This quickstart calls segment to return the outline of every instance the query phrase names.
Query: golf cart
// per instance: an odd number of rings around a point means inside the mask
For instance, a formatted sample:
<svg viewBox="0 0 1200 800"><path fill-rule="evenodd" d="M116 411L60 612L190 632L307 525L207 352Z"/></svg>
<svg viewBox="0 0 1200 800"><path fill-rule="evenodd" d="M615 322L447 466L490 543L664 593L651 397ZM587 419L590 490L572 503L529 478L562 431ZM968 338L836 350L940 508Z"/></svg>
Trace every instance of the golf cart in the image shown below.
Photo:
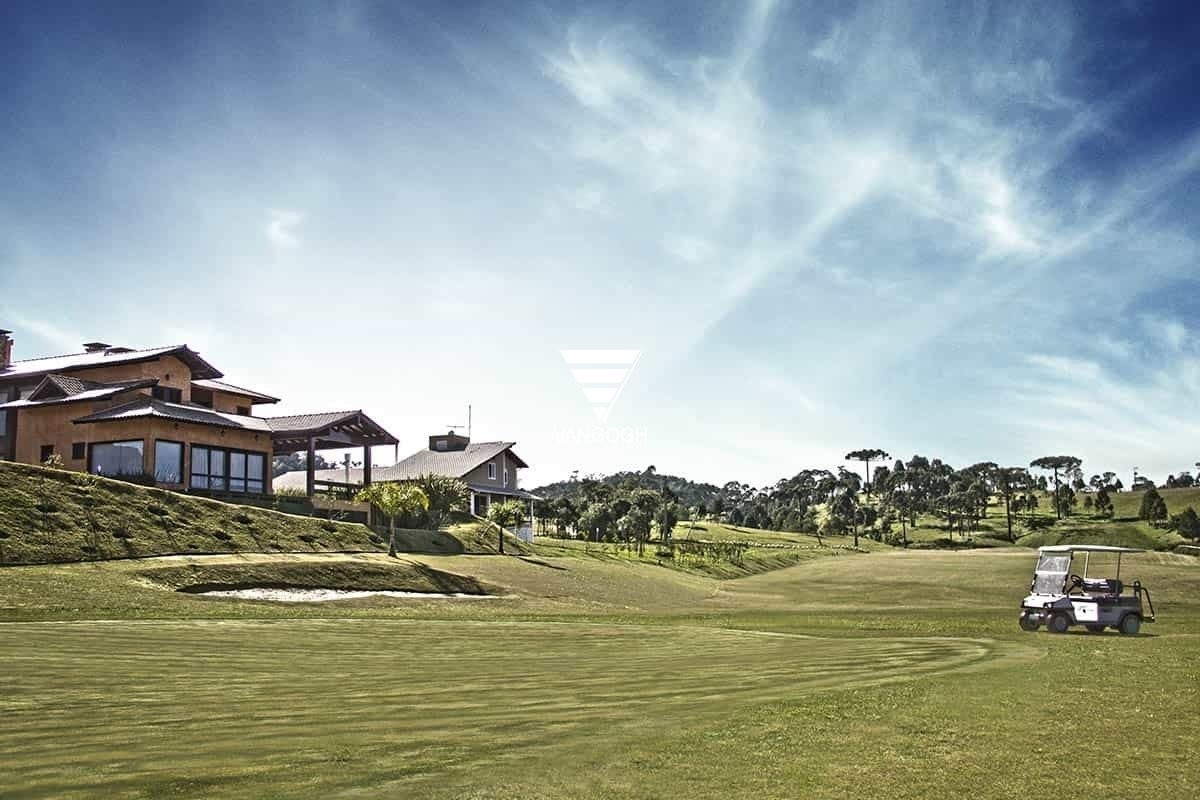
<svg viewBox="0 0 1200 800"><path fill-rule="evenodd" d="M1043 623L1052 633L1064 633L1073 625L1084 625L1089 632L1102 633L1109 626L1125 635L1136 635L1143 622L1154 622L1155 616L1149 590L1136 580L1127 587L1120 580L1121 558L1123 554L1144 552L1133 548L1092 545L1059 545L1039 547L1039 557L1029 595L1022 602L1019 624L1024 631L1036 631ZM1088 573L1090 558L1095 553L1116 554L1116 574L1114 578L1089 578ZM1073 570L1076 554L1084 554L1082 569L1078 575ZM1143 594L1149 613L1143 610Z"/></svg>

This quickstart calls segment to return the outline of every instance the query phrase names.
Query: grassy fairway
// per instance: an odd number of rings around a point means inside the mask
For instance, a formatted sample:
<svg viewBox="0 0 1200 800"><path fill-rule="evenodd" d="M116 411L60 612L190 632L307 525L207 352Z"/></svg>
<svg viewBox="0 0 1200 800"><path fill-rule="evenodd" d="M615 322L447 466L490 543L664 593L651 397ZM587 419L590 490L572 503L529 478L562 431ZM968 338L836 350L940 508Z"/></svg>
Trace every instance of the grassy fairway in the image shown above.
<svg viewBox="0 0 1200 800"><path fill-rule="evenodd" d="M583 798L726 797L988 797L1092 795L1182 797L1200 793L1200 770L1187 758L1200 734L1200 559L1164 554L1141 555L1136 572L1154 588L1162 620L1141 637L1023 634L1015 626L1015 610L1033 563L1029 550L982 550L962 552L884 552L820 559L728 582L650 565L595 558L412 557L395 569L397 587L461 576L503 597L461 601L361 600L315 606L236 602L171 593L199 562L201 577L226 576L249 564L258 575L346 576L358 564L379 586L392 562L381 556L224 557L9 568L0 573L0 702L3 796Z"/></svg>

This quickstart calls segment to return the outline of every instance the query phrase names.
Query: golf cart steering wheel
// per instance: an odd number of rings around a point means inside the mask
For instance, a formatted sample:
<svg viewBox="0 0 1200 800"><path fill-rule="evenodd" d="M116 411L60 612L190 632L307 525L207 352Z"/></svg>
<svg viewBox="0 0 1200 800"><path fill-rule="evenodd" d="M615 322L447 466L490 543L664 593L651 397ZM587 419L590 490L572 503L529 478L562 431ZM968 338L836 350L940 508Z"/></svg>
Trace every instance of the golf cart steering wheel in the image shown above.
<svg viewBox="0 0 1200 800"><path fill-rule="evenodd" d="M1082 578L1078 575L1073 574L1069 575L1070 585L1071 583L1068 593L1076 589L1081 589L1084 583Z"/></svg>

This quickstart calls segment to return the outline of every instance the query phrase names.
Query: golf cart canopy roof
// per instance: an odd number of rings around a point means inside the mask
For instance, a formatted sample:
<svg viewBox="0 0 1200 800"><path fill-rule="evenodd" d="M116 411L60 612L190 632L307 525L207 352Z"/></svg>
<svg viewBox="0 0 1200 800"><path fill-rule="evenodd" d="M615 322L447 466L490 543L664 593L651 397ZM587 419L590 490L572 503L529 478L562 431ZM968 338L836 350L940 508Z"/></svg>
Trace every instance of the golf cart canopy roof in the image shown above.
<svg viewBox="0 0 1200 800"><path fill-rule="evenodd" d="M1140 553L1146 551L1139 549L1122 547L1098 545L1056 545L1052 546L1044 546L1039 548L1039 552L1046 553L1096 552L1121 553Z"/></svg>

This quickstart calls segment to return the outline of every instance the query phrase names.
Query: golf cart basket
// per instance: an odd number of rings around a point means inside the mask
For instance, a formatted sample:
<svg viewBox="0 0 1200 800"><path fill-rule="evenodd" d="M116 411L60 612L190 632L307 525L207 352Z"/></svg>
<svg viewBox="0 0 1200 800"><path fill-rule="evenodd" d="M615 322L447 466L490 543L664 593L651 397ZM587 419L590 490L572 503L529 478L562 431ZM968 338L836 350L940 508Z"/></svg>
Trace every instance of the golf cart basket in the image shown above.
<svg viewBox="0 0 1200 800"><path fill-rule="evenodd" d="M1082 625L1091 633L1101 633L1109 627L1125 635L1137 635L1143 622L1155 622L1155 614L1150 592L1138 579L1127 585L1121 582L1121 560L1123 555L1144 552L1140 549L1095 545L1058 545L1039 548L1039 556L1029 594L1022 601L1019 620L1022 630L1035 631L1043 625L1052 633L1065 633L1071 626ZM1111 577L1089 577L1088 572L1092 555L1098 553L1116 554L1116 574ZM1080 568L1077 557L1081 553L1083 557Z"/></svg>

